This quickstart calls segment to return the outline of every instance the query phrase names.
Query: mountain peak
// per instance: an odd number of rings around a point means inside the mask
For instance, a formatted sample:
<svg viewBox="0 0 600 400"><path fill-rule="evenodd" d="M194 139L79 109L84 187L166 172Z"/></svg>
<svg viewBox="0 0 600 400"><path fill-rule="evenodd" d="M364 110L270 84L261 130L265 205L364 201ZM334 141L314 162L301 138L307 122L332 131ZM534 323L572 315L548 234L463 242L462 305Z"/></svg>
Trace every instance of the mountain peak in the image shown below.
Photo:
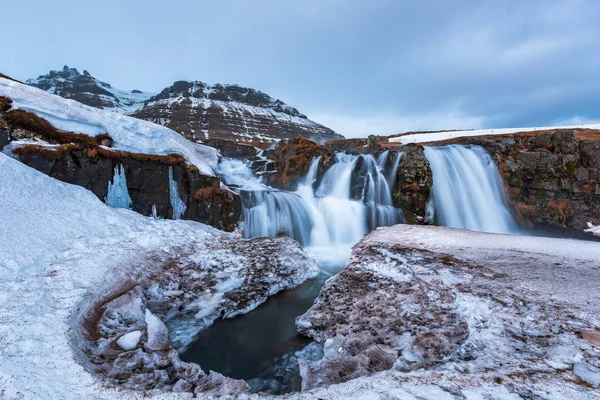
<svg viewBox="0 0 600 400"><path fill-rule="evenodd" d="M81 73L76 69L65 65L62 70L54 70L35 79L27 80L28 84L60 96L78 101L87 105L121 113L169 127L190 140L201 141L212 139L222 139L246 142L271 142L286 138L301 137L324 139L337 139L342 137L330 129L309 119L295 108L259 90L234 84L210 84L200 81L177 81L157 94L133 90L120 90L95 78L86 70Z"/></svg>
<svg viewBox="0 0 600 400"><path fill-rule="evenodd" d="M153 93L137 91L129 91L113 89L111 85L101 81L91 75L87 70L83 70L83 75L75 68L71 68L66 65L60 70L52 70L47 74L41 75L34 79L27 80L26 83L62 97L72 99L94 107L128 114L134 112L143 105L143 102L152 97Z"/></svg>

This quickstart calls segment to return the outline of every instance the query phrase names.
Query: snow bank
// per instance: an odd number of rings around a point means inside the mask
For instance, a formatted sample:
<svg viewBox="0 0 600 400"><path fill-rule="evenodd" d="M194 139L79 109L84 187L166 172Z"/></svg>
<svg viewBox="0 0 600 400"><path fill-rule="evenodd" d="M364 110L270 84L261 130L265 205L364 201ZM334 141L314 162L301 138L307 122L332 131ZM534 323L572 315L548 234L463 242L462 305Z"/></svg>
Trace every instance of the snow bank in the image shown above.
<svg viewBox="0 0 600 400"><path fill-rule="evenodd" d="M84 320L96 302L122 287L125 283L139 280L145 282L148 276L162 271L162 263L168 260L181 260L184 252L188 261L196 258L196 273L213 274L212 279L222 291L235 290L227 281L235 274L255 274L261 281L261 291L243 311L249 311L265 300L267 295L299 283L313 274L314 263L288 238L262 239L258 246L262 248L261 262L255 262L254 244L197 222L187 221L155 220L124 209L111 209L86 189L55 180L5 155L0 153L0 214L3 220L0 235L0 366L0 399L143 399L145 392L109 387L89 372L88 356L80 350L86 341L82 327ZM164 328L150 313L137 318L148 328L148 336L138 337L138 327L124 333L132 333L121 340L122 347L131 348L144 341L151 347L163 348ZM215 308L218 312L227 311L224 307L235 302L227 299L227 293L213 292L204 294L222 302ZM156 295L190 297L190 292L183 294L174 290ZM179 398L177 394L164 392L156 398ZM261 275L249 267L272 268ZM250 283L240 289L252 294ZM201 282L188 279L190 285L202 286ZM267 254L278 254L272 263ZM228 272L219 275L220 270L225 268Z"/></svg>
<svg viewBox="0 0 600 400"><path fill-rule="evenodd" d="M410 134L402 136L389 138L389 141L403 144L414 143L421 143L441 141L453 138L493 135L502 135L523 132L528 132L553 129L600 129L600 124L581 124L577 125L570 125L543 127L513 128L489 129L466 130L460 131L451 131Z"/></svg>
<svg viewBox="0 0 600 400"><path fill-rule="evenodd" d="M168 128L149 122L116 113L95 108L48 93L43 90L6 79L0 77L0 95L13 99L13 108L23 109L34 113L46 119L59 129L82 133L94 136L103 133L108 133L114 140L113 147L117 149L130 152L163 155L174 153L183 155L187 161L196 166L205 175L214 175L213 171L218 161L218 152L213 148L193 143Z"/></svg>

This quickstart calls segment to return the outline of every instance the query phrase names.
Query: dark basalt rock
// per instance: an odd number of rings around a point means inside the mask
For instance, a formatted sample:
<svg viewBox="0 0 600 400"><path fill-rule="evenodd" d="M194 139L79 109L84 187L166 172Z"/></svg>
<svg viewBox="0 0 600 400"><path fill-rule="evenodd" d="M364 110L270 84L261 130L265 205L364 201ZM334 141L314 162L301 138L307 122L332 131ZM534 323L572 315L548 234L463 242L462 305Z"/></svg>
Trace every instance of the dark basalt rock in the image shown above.
<svg viewBox="0 0 600 400"><path fill-rule="evenodd" d="M399 165L396 179L393 189L393 197L394 205L402 210L408 223L423 223L425 219L426 207L433 183L433 176L428 161L425 156L423 147L415 144L408 144L401 148L403 153Z"/></svg>
<svg viewBox="0 0 600 400"><path fill-rule="evenodd" d="M128 190L132 202L131 206L132 210L147 216L153 215L153 207L155 207L157 216L163 218L172 218L173 212L170 200L169 168L173 169L173 179L177 184L180 198L188 206L183 218L205 223L227 231L235 230L241 211L241 203L238 195L232 192L219 189L220 182L218 178L202 175L194 166L170 165L155 161L142 161L126 158L89 158L87 150L63 151L58 159L48 158L48 154L31 152L18 156L22 162L50 176L65 182L81 186L91 191L103 202L108 192L108 183L113 181L115 167L122 165L125 172ZM209 190L211 194L207 196L197 195L203 190Z"/></svg>
<svg viewBox="0 0 600 400"><path fill-rule="evenodd" d="M216 148L220 152L222 156L226 157L235 158L243 158L250 159L255 157L257 153L257 148L251 145L239 143L231 140L212 139L203 142L203 144L212 147Z"/></svg>

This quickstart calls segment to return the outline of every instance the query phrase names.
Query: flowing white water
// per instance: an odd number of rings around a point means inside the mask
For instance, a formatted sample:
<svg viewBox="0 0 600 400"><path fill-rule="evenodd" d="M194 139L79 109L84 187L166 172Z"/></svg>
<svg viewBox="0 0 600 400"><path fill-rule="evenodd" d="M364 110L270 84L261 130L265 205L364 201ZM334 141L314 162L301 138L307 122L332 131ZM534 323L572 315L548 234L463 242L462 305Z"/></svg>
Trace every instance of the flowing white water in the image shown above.
<svg viewBox="0 0 600 400"><path fill-rule="evenodd" d="M223 159L217 170L227 184L240 187L244 206L244 237L287 235L297 240L306 247L308 252L319 260L337 262L349 255L350 248L371 230L379 226L392 225L403 221L402 213L392 205L392 197L388 179L385 174L385 166L388 162L387 151L376 160L370 155L357 156L340 153L336 154L336 163L327 170L318 186L316 184L320 158L314 159L305 178L299 185L295 192L278 191L265 185L253 175L249 167L249 163L238 160ZM397 168L399 155L394 163L393 168Z"/></svg>
<svg viewBox="0 0 600 400"><path fill-rule="evenodd" d="M437 224L452 227L486 232L505 233L517 233L518 225L508 209L502 181L496 166L490 155L482 148L478 146L466 146L451 145L440 147L425 147L425 154L430 164L433 175L432 201L428 208L428 214Z"/></svg>
<svg viewBox="0 0 600 400"><path fill-rule="evenodd" d="M125 171L121 163L115 167L114 172L113 181L108 183L108 192L105 198L105 203L111 207L118 208L130 209L132 201L128 192Z"/></svg>
<svg viewBox="0 0 600 400"><path fill-rule="evenodd" d="M172 165L169 168L169 175L170 201L173 211L172 219L176 220L181 218L185 212L187 208L185 202L180 198L178 190L178 186L173 178L173 174Z"/></svg>

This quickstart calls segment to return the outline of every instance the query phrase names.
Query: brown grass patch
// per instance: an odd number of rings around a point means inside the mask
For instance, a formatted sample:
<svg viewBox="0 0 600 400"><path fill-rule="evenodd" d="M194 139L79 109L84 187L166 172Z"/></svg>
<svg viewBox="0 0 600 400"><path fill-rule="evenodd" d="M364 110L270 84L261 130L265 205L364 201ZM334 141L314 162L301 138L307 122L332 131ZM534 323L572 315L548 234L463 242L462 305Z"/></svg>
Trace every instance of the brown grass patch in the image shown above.
<svg viewBox="0 0 600 400"><path fill-rule="evenodd" d="M0 112L5 112L11 109L12 107L12 99L9 98L4 96L0 96Z"/></svg>
<svg viewBox="0 0 600 400"><path fill-rule="evenodd" d="M84 134L77 134L72 132L62 131L57 129L48 121L40 117L33 113L23 110L12 110L6 113L6 120L12 128L19 128L35 133L51 143L57 144L76 143L84 145L95 146L97 143L95 138Z"/></svg>
<svg viewBox="0 0 600 400"><path fill-rule="evenodd" d="M2 73L0 73L0 78L4 78L18 83L22 83L22 84L24 83L13 78Z"/></svg>
<svg viewBox="0 0 600 400"><path fill-rule="evenodd" d="M495 140L493 139L510 138L534 138L539 135L544 134L553 134L557 132L566 130L573 131L576 133L578 140L600 140L600 130L596 129L576 128L572 129L568 128L555 128L557 129L552 129L518 132L506 134L491 135L469 136L461 136L444 140L431 142L424 142L419 143L425 145L429 144L434 145L441 145L460 144L467 140L476 139L474 140L486 139Z"/></svg>

